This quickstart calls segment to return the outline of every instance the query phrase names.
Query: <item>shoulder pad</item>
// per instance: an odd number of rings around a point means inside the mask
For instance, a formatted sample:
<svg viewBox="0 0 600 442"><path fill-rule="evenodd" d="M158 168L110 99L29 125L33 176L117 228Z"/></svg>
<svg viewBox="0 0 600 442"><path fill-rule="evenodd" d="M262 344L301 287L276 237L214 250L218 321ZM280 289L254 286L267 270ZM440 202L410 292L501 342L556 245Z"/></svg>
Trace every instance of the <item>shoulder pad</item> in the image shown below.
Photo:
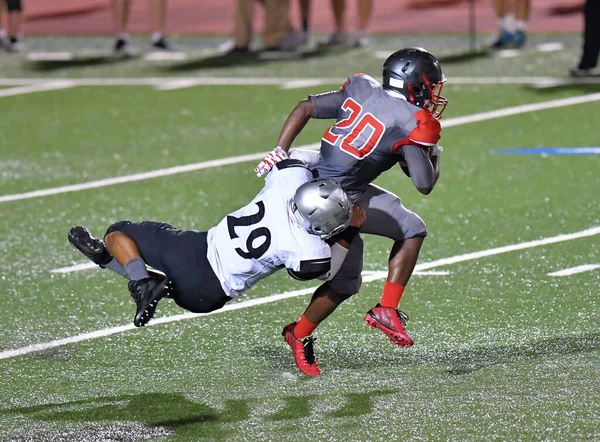
<svg viewBox="0 0 600 442"><path fill-rule="evenodd" d="M356 73L351 76L347 77L347 79L345 83L341 86L340 91L344 91L345 87L352 83L356 82L365 81L369 82L372 86L377 87L381 86L381 84L371 76L361 73Z"/></svg>

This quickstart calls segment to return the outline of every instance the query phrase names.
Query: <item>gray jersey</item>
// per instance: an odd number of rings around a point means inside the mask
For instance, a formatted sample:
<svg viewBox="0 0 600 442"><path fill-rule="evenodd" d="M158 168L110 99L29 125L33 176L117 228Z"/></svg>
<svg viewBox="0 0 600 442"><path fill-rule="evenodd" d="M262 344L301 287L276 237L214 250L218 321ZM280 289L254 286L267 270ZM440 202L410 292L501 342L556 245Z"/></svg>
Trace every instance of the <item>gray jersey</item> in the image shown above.
<svg viewBox="0 0 600 442"><path fill-rule="evenodd" d="M428 112L406 101L400 94L383 89L382 85L371 77L363 74L357 74L350 77L339 91L311 96L315 111L315 118L336 118L336 124L327 130L322 139L319 162L314 168L320 178L331 178L339 182L346 191L356 200L372 181L401 160L406 161L412 179L416 187L423 188L434 185L434 172L427 148L436 144L440 137L441 124Z"/></svg>

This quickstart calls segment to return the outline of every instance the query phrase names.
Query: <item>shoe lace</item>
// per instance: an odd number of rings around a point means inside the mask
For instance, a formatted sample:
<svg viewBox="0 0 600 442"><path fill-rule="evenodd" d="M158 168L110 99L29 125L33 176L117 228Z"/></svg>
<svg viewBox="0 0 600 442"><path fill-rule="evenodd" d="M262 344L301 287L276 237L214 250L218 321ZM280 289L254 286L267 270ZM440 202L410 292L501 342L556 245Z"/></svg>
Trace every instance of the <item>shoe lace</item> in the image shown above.
<svg viewBox="0 0 600 442"><path fill-rule="evenodd" d="M136 304L138 307L142 299L142 288L139 283L131 284L130 282L130 293Z"/></svg>
<svg viewBox="0 0 600 442"><path fill-rule="evenodd" d="M304 349L304 356L307 362L307 363L312 364L315 362L314 345L313 344L315 340L316 342L316 338L312 336L307 336L309 337L306 337L301 341L303 345Z"/></svg>
<svg viewBox="0 0 600 442"><path fill-rule="evenodd" d="M396 309L396 313L397 313L400 320L403 326L406 326L409 319L409 316L404 312L398 309Z"/></svg>

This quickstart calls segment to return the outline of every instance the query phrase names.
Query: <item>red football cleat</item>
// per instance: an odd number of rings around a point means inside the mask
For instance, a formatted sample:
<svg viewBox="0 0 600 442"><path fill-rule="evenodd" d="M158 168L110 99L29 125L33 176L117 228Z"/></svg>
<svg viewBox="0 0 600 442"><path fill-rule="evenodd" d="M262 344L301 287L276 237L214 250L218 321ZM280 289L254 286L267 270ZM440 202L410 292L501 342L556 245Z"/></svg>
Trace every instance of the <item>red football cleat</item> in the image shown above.
<svg viewBox="0 0 600 442"><path fill-rule="evenodd" d="M301 372L308 376L320 376L320 369L315 359L313 343L315 339L312 335L301 339L296 338L293 333L296 323L291 323L284 328L282 332L284 339L292 349L295 362Z"/></svg>
<svg viewBox="0 0 600 442"><path fill-rule="evenodd" d="M414 341L406 332L405 327L408 317L403 311L389 307L384 307L378 304L365 315L365 322L372 328L378 328L395 344L401 347L409 347L413 345Z"/></svg>

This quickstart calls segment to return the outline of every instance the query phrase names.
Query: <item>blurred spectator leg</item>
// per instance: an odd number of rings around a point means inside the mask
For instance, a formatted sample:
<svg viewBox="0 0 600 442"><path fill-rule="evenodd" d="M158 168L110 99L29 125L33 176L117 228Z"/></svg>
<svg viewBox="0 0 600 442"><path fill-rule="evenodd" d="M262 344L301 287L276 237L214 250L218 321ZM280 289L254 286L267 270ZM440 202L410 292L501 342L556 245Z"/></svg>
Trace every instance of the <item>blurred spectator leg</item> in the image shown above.
<svg viewBox="0 0 600 442"><path fill-rule="evenodd" d="M368 45L368 30L370 19L372 14L373 6L373 0L357 0L358 6L358 12L357 31L356 38L354 42L354 46L359 47L363 47Z"/></svg>
<svg viewBox="0 0 600 442"><path fill-rule="evenodd" d="M575 77L600 77L600 70L597 66L600 52L600 2L597 0L586 0L584 11L583 53L579 65L571 70L571 75Z"/></svg>
<svg viewBox="0 0 600 442"><path fill-rule="evenodd" d="M150 0L150 25L152 33L150 45L153 50L164 51L169 51L173 50L171 46L167 41L166 36L166 24L167 4L167 0Z"/></svg>
<svg viewBox="0 0 600 442"><path fill-rule="evenodd" d="M511 46L514 40L514 35L516 31L516 26L514 13L510 12L508 0L494 0L494 6L500 30L498 35L491 40L488 44L490 48L495 50L504 49Z"/></svg>
<svg viewBox="0 0 600 442"><path fill-rule="evenodd" d="M236 5L236 11L234 35L233 44L229 44L228 46L223 46L223 50L233 55L238 54L245 54L249 53L249 49L252 38L253 30L253 20L255 0L237 0Z"/></svg>
<svg viewBox="0 0 600 442"><path fill-rule="evenodd" d="M290 53L296 50L302 43L302 37L301 33L295 32L289 21L289 0L264 0L266 12L265 29L263 35L263 40L265 48L264 58L271 58L269 54L270 52L276 59L280 53ZM283 54L284 58L287 55Z"/></svg>
<svg viewBox="0 0 600 442"><path fill-rule="evenodd" d="M331 45L344 45L348 44L348 37L346 31L345 12L345 8L346 4L345 0L331 0L331 5L334 16L335 28L334 32L327 37L326 44Z"/></svg>
<svg viewBox="0 0 600 442"><path fill-rule="evenodd" d="M5 28L4 29L2 18L3 20L3 5L1 1L0 3L0 49L4 48L6 46L5 41L7 36Z"/></svg>
<svg viewBox="0 0 600 442"><path fill-rule="evenodd" d="M130 38L127 32L127 26L130 8L130 0L112 0L112 6L113 18L116 34L116 40L114 46L114 51L116 55L121 55L125 56L130 55L130 46L129 42Z"/></svg>
<svg viewBox="0 0 600 442"><path fill-rule="evenodd" d="M526 34L527 22L529 18L531 0L515 0L516 31L514 35L513 47L520 48L524 46L527 38Z"/></svg>
<svg viewBox="0 0 600 442"><path fill-rule="evenodd" d="M22 42L22 37L20 33L22 21L22 5L21 0L6 0L7 12L7 37L5 41L6 50L9 52L21 52L24 50L24 46Z"/></svg>
<svg viewBox="0 0 600 442"><path fill-rule="evenodd" d="M301 20L301 30L303 39L306 44L312 49L313 49L315 45L311 35L311 27L310 23L311 9L311 4L312 0L299 0Z"/></svg>

